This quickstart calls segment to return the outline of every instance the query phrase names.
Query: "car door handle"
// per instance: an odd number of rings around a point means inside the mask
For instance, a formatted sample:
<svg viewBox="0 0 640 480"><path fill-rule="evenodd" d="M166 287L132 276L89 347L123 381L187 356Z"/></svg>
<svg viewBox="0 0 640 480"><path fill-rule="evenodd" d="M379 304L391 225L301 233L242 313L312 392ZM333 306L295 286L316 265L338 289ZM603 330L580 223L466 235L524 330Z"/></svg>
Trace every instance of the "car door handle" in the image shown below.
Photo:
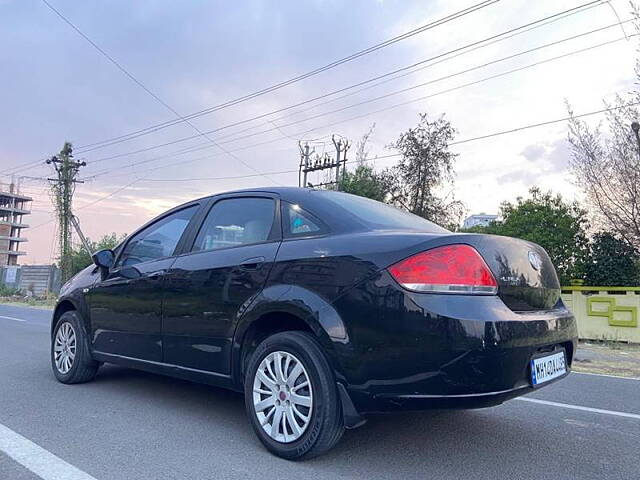
<svg viewBox="0 0 640 480"><path fill-rule="evenodd" d="M162 278L166 272L165 270L158 270L160 271L155 271L148 274L147 273L147 278L153 280L158 280Z"/></svg>
<svg viewBox="0 0 640 480"><path fill-rule="evenodd" d="M255 270L259 269L261 265L265 262L265 257L260 256L258 257L254 257L246 259L240 263L240 268L244 270Z"/></svg>

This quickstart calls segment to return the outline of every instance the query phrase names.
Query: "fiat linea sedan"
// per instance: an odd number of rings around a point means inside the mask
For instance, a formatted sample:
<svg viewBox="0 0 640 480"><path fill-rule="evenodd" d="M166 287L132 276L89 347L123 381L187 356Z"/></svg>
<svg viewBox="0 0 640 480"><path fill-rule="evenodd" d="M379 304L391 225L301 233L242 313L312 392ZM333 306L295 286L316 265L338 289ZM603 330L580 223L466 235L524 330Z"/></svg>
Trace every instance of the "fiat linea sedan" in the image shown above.
<svg viewBox="0 0 640 480"><path fill-rule="evenodd" d="M195 200L170 210L140 228L115 249L96 252L92 264L63 286L51 323L51 359L56 379L68 384L90 381L105 362L243 391L248 417L258 438L272 453L288 459L308 458L326 452L339 440L345 428L359 427L372 413L435 408L476 408L496 405L568 375L576 345L577 330L574 318L561 301L558 277L546 252L535 243L499 236L452 233L419 217L378 202L339 192L293 188L265 188L228 193Z"/></svg>

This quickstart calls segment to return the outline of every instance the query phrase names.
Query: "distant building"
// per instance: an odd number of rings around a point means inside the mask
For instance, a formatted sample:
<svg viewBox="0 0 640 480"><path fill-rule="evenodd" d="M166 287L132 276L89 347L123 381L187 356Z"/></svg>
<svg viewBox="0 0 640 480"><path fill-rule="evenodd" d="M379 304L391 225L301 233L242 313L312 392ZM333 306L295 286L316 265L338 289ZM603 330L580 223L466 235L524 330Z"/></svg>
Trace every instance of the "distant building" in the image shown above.
<svg viewBox="0 0 640 480"><path fill-rule="evenodd" d="M21 232L29 226L23 222L24 216L30 214L30 205L32 198L28 196L20 194L18 185L14 183L9 184L0 184L0 266L13 265L17 265L19 256L27 254L20 249L20 244L26 241Z"/></svg>
<svg viewBox="0 0 640 480"><path fill-rule="evenodd" d="M480 226L484 227L488 226L492 222L498 220L498 215L494 215L490 214L481 213L479 214L475 214L468 217L464 220L463 224L463 228L468 229L476 226Z"/></svg>

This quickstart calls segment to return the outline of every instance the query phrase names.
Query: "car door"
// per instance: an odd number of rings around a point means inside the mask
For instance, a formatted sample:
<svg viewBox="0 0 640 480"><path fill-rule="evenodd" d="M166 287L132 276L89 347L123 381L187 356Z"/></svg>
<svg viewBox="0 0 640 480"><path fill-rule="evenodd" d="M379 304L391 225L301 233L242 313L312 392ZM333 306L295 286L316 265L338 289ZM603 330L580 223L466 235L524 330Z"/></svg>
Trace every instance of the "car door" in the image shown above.
<svg viewBox="0 0 640 480"><path fill-rule="evenodd" d="M162 361L161 315L164 275L175 260L174 254L191 221L199 208L199 204L192 204L170 212L132 235L120 249L113 268L88 291L87 298L90 312L93 349L99 352L151 361Z"/></svg>
<svg viewBox="0 0 640 480"><path fill-rule="evenodd" d="M261 195L228 196L213 199L209 210L188 252L178 257L167 273L163 317L164 362L225 375L230 374L230 350L236 323L241 310L246 309L262 288L273 265L281 241L279 203L277 196Z"/></svg>

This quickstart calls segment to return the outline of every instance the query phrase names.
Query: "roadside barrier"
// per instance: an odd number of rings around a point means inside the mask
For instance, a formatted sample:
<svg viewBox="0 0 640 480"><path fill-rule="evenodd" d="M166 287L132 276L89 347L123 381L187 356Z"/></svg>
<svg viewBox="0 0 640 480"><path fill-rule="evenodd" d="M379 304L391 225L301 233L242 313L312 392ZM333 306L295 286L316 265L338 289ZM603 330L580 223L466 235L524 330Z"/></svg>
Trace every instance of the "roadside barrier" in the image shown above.
<svg viewBox="0 0 640 480"><path fill-rule="evenodd" d="M640 343L639 313L640 309L640 287L574 286L562 287L562 298L565 304L574 314L577 319L579 339L622 341Z"/></svg>

